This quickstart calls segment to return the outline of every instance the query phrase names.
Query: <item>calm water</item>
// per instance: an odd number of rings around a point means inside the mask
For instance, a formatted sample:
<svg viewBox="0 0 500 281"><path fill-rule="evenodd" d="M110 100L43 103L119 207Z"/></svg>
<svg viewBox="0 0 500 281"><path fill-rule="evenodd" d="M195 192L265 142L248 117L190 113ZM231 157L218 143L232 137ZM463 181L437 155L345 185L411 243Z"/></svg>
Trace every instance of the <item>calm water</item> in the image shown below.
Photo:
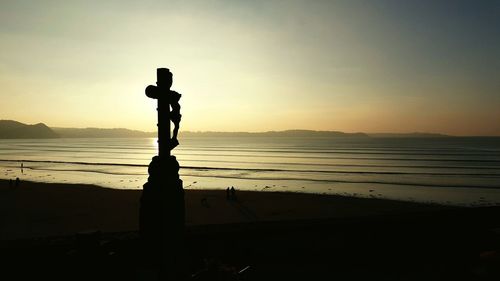
<svg viewBox="0 0 500 281"><path fill-rule="evenodd" d="M224 189L228 186L234 186L239 189L266 191L287 191L335 194L364 197L387 198L410 201L433 202L456 205L500 205L500 138L437 138L433 139L361 138L267 138L261 137L243 138L198 137L181 139L181 145L174 152L182 167L180 172L186 189ZM0 177L7 179L18 177L22 179L45 182L89 183L107 187L125 189L140 189L147 178L147 165L156 152L156 140L147 138L119 139L61 139L39 140L0 140ZM19 169L22 161L24 170Z"/></svg>

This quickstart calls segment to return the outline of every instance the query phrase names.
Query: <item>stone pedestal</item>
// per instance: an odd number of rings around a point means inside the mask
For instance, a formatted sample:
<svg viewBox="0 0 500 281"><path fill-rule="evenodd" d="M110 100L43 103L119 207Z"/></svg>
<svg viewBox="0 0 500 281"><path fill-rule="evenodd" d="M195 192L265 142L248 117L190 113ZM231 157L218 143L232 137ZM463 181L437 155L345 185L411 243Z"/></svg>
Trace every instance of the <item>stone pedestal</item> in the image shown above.
<svg viewBox="0 0 500 281"><path fill-rule="evenodd" d="M183 280L186 275L186 271L184 259L184 225L185 221L184 196L183 184L179 177L179 164L174 156L169 156L164 159L158 156L154 156L150 164L148 170L149 175L148 182L144 184L140 207L140 234L143 252L143 261L146 266L159 273L161 280Z"/></svg>

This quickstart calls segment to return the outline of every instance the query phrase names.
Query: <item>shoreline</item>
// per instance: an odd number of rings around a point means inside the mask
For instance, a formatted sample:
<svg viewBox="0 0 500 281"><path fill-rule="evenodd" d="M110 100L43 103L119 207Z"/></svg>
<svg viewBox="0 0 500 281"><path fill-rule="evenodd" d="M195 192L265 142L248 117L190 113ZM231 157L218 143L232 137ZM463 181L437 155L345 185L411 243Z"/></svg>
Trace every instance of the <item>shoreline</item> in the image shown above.
<svg viewBox="0 0 500 281"><path fill-rule="evenodd" d="M490 178L486 177L473 178L452 176L437 182L439 178L424 180L425 176L417 174L413 175L384 175L381 180L372 174L366 175L356 174L361 171L353 171L349 168L345 171L335 171L335 176L325 171L314 169L317 173L309 175L302 174L301 170L284 170L285 172L271 172L268 176L265 171L275 171L272 169L254 170L250 167L242 170L222 169L215 167L199 167L195 166L181 169L181 175L185 188L212 190L221 190L221 186L236 186L242 190L255 191L272 191L295 192L313 194L330 194L350 197L365 198L375 198L429 204L464 207L500 206L500 187L494 180L496 176ZM1 179L14 179L18 177L22 180L47 183L91 184L105 188L142 190L142 184L147 181L146 165L138 164L123 164L115 163L110 159L105 163L56 161L21 160L0 160ZM385 174L383 166L375 174ZM219 170L206 172L203 168ZM21 167L23 161L27 162L24 166L24 173ZM75 166L67 168L65 162ZM396 173L406 173L397 169ZM461 179L468 179L466 184ZM486 180L490 183L486 184L482 180Z"/></svg>
<svg viewBox="0 0 500 281"><path fill-rule="evenodd" d="M45 183L22 181L19 187L9 187L9 180L0 180L0 220L3 226L0 235L0 240L73 234L84 231L99 230L103 232L134 231L138 230L139 201L142 190L121 190L83 184ZM237 200L227 200L225 190L201 190L185 189L186 225L191 226L280 221L289 220L300 220L365 217L435 211L456 208L442 205L416 203L374 198L362 198L331 195L284 192L237 191Z"/></svg>

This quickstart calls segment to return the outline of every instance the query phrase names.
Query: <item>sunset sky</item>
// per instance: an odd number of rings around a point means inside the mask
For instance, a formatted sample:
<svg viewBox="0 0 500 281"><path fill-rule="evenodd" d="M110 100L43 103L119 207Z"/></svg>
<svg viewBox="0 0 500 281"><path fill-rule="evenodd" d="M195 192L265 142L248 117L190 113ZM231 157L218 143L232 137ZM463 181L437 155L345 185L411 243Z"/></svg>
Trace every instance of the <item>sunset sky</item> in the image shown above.
<svg viewBox="0 0 500 281"><path fill-rule="evenodd" d="M500 1L208 1L107 1L103 0L67 1L0 1L0 119L11 119L26 123L43 123L56 127L121 127L151 131L156 129L155 102L144 95L144 87L156 82L156 67L169 67L174 75L173 89L181 93L182 119L181 130L199 131L260 131L294 129L335 130L350 132L435 132L457 135L500 135Z"/></svg>

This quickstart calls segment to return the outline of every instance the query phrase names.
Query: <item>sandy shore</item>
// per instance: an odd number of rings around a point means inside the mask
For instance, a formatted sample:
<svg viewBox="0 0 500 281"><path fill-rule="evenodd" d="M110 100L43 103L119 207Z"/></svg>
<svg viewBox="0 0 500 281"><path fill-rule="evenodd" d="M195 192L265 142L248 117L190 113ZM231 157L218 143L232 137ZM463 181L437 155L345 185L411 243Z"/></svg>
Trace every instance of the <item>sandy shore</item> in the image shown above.
<svg viewBox="0 0 500 281"><path fill-rule="evenodd" d="M500 238L498 220L500 207L464 208L449 207L376 199L364 199L325 195L266 192L237 192L237 201L228 201L224 190L186 190L187 231L185 237L186 266L189 273L199 276L198 280L208 280L222 272L236 272L249 267L240 280L327 280L331 279L348 280L500 280ZM2 275L17 280L47 279L57 280L152 280L144 277L153 273L144 258L137 230L140 190L116 190L87 185L51 184L24 182L17 188L10 188L7 181L0 181L0 259L4 261ZM74 233L100 229L101 233L92 232L88 235L74 235ZM207 261L218 266L207 267Z"/></svg>
<svg viewBox="0 0 500 281"><path fill-rule="evenodd" d="M72 234L83 231L100 230L104 232L138 230L138 217L140 190L117 190L88 185L23 182L16 188L9 187L8 181L0 180L0 240L9 239L63 235ZM376 199L365 199L336 196L292 193L237 191L237 201L227 200L225 190L186 190L186 225L196 225L301 219L356 217L431 211L444 208L440 206Z"/></svg>

